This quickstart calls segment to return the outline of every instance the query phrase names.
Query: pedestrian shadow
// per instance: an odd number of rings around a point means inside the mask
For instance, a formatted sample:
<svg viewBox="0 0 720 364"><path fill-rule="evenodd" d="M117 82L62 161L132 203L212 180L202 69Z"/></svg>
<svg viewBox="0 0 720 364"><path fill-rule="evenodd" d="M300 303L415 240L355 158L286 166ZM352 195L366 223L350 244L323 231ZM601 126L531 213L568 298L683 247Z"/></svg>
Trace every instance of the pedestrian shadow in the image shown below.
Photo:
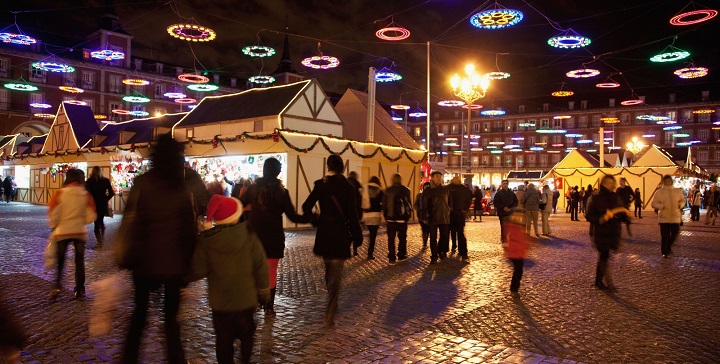
<svg viewBox="0 0 720 364"><path fill-rule="evenodd" d="M462 272L463 263L452 264L453 259L448 259L437 264L428 266L420 277L412 284L406 286L396 294L388 309L384 319L385 323L395 327L399 327L414 319L426 319L428 323L441 316L453 303L456 299L458 294L458 288L455 282Z"/></svg>

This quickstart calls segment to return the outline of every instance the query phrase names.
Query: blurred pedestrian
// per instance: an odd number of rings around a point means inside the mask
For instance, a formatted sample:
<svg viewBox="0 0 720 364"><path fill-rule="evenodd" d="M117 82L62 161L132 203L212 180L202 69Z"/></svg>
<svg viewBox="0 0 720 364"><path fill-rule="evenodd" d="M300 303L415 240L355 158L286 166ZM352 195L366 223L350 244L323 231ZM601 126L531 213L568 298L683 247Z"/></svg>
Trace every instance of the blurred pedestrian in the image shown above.
<svg viewBox="0 0 720 364"><path fill-rule="evenodd" d="M351 245L358 246L362 243L363 238L357 213L356 189L342 174L344 166L342 158L337 155L330 155L327 159L327 173L325 177L314 182L314 188L302 206L304 214L311 214L315 204L319 202L320 214L317 220L317 230L313 252L324 259L325 267L325 281L328 294L328 300L325 315L325 324L333 327L335 314L338 306L338 300L344 262L351 257Z"/></svg>
<svg viewBox="0 0 720 364"><path fill-rule="evenodd" d="M514 193L508 189L509 184L509 180L502 180L500 189L495 194L493 201L498 218L499 216L501 235L501 244L507 244L507 235L508 233L504 221L504 219L510 215L512 211L512 209L518 206L518 202Z"/></svg>
<svg viewBox="0 0 720 364"><path fill-rule="evenodd" d="M712 225L714 225L717 218L718 212L718 205L720 205L720 192L717 187L714 183L709 190L708 196L706 199L706 204L707 208L705 222L706 225L709 225L711 218L712 220Z"/></svg>
<svg viewBox="0 0 720 364"><path fill-rule="evenodd" d="M462 183L459 176L455 176L451 181L450 185L447 187L450 193L452 202L452 207L450 217L450 231L452 243L451 253L455 253L457 248L458 253L464 263L469 263L467 240L464 230L466 219L468 215L473 196L471 191Z"/></svg>
<svg viewBox="0 0 720 364"><path fill-rule="evenodd" d="M551 230L549 222L549 218L550 214L554 211L554 205L556 205L553 193L548 185L544 185L541 196L540 212L542 217L542 235L547 236L551 235Z"/></svg>
<svg viewBox="0 0 720 364"><path fill-rule="evenodd" d="M674 187L671 175L664 175L662 181L662 187L656 191L652 203L652 207L658 210L658 215L661 237L661 254L666 259L672 252L672 246L679 234L680 225L682 217L682 209L685 205L685 199L681 190Z"/></svg>
<svg viewBox="0 0 720 364"><path fill-rule="evenodd" d="M477 186L475 186L473 192L473 221L475 221L479 217L478 221L482 222L483 210L483 205L482 201L484 196L482 190Z"/></svg>
<svg viewBox="0 0 720 364"><path fill-rule="evenodd" d="M423 190L422 203L422 216L427 220L430 231L430 239L431 259L430 264L436 264L438 259L445 259L449 250L450 216L453 204L448 188L443 185L443 174L437 170L431 173L431 184L429 188Z"/></svg>
<svg viewBox="0 0 720 364"><path fill-rule="evenodd" d="M263 307L266 316L275 316L274 304L277 281L277 270L280 259L284 258L285 244L285 238L282 215L287 216L289 220L295 223L308 223L312 221L313 214L299 215L296 211L289 194L278 177L282 169L282 163L277 158L267 158L263 166L263 177L258 178L254 184L249 187L247 191L240 200L245 205L252 205L253 209L249 219L250 225L260 239L267 259L268 271L270 282L270 298Z"/></svg>
<svg viewBox="0 0 720 364"><path fill-rule="evenodd" d="M242 222L250 220L250 218L252 211L252 203L248 203L243 205L242 214L240 220ZM245 179L244 183L239 192L239 198L242 199L248 190L253 184L253 180L249 178Z"/></svg>
<svg viewBox="0 0 720 364"><path fill-rule="evenodd" d="M585 214L585 204L587 200L586 199L586 191L584 186L579 190L580 196L579 213L581 214Z"/></svg>
<svg viewBox="0 0 720 364"><path fill-rule="evenodd" d="M570 209L571 221L579 221L578 216L579 208L581 197L578 186L573 186L570 196Z"/></svg>
<svg viewBox="0 0 720 364"><path fill-rule="evenodd" d="M593 189L592 185L588 184L587 189L585 189L583 194L582 195L582 215L586 214L586 211L588 203L590 197L593 193Z"/></svg>
<svg viewBox="0 0 720 364"><path fill-rule="evenodd" d="M48 213L52 232L52 237L57 247L57 274L54 289L51 293L51 298L56 298L60 292L66 251L69 245L74 245L75 267L75 279L74 298L81 298L85 296L85 264L84 259L87 236L86 225L96 220L95 204L92 197L86 190L84 185L85 179L84 171L77 169L68 169L65 174L65 180L62 188L53 195L50 201Z"/></svg>
<svg viewBox="0 0 720 364"><path fill-rule="evenodd" d="M216 357L219 364L234 364L234 340L240 340L241 363L250 363L256 327L253 315L259 302L266 304L270 298L270 293L267 261L262 244L248 222L238 223L241 213L241 205L237 199L216 194L212 196L208 205L207 221L215 223L214 227L204 231L200 234L198 243L193 255L191 273L187 278L188 282L208 277L208 298L212 313L212 318L216 340ZM258 206L254 205L253 219L258 211Z"/></svg>
<svg viewBox="0 0 720 364"><path fill-rule="evenodd" d="M555 214L557 213L557 205L560 197L560 193L558 189L554 189L552 192L552 213Z"/></svg>
<svg viewBox="0 0 720 364"><path fill-rule="evenodd" d="M362 197L368 193L362 186L358 178L357 172L351 171L348 175L347 180L353 187L354 193L357 219L363 224L362 217L363 219L363 208L369 208L369 198L366 200ZM363 241L360 241L360 244L353 246L353 256L358 256L358 249Z"/></svg>
<svg viewBox="0 0 720 364"><path fill-rule="evenodd" d="M525 232L525 225L523 222L524 211L519 208L513 208L511 213L505 218L504 222L508 236L507 243L504 247L506 256L511 262L513 266L513 273L510 286L510 291L513 296L517 298L523 272L524 264L524 260L527 255L528 245L527 235Z"/></svg>
<svg viewBox="0 0 720 364"><path fill-rule="evenodd" d="M520 202L524 207L525 211L525 231L529 236L531 233L531 223L534 228L535 237L540 237L538 225L539 214L540 196L534 184L530 182Z"/></svg>
<svg viewBox="0 0 720 364"><path fill-rule="evenodd" d="M634 192L634 195L633 200L635 209L634 210L634 214L635 218L642 219L642 207L643 203L640 189L636 188Z"/></svg>
<svg viewBox="0 0 720 364"><path fill-rule="evenodd" d="M21 361L20 350L23 349L27 336L16 319L13 316L7 306L2 304L2 297L0 297L0 363L7 364L17 364Z"/></svg>
<svg viewBox="0 0 720 364"><path fill-rule="evenodd" d="M375 260L374 254L377 234L381 223L382 211L382 204L384 192L380 184L381 183L377 175L370 178L367 189L370 205L369 207L364 209L363 216L363 220L369 231L369 239L367 260Z"/></svg>
<svg viewBox="0 0 720 364"><path fill-rule="evenodd" d="M412 214L411 190L402 184L402 178L400 174L394 174L392 178L392 185L387 188L383 196L383 200L382 204L383 214L387 224L387 230L388 256L389 264L394 265L397 259L401 261L407 259L407 223ZM396 254L395 237L398 236L397 255Z"/></svg>
<svg viewBox="0 0 720 364"><path fill-rule="evenodd" d="M185 183L183 145L176 141L168 134L162 134L152 147L150 156L152 168L147 172L137 177L125 209L121 227L126 237L123 242L126 246L117 248L124 253L119 255L119 262L122 268L131 269L135 293L134 298L135 307L132 314L121 359L121 363L137 363L142 334L145 326L150 292L164 286L164 306L167 361L171 363L185 363L185 357L180 338L180 329L177 319L180 300L180 290L184 283L183 279L190 271L190 265L197 238L197 226L192 194Z"/></svg>
<svg viewBox="0 0 720 364"><path fill-rule="evenodd" d="M424 182L419 193L417 194L413 205L416 212L421 229L423 246L423 249L427 249L428 241L430 234L430 229L427 223L427 217L422 214L423 211L422 206L422 194L426 188L430 188L431 182Z"/></svg>
<svg viewBox="0 0 720 364"><path fill-rule="evenodd" d="M690 204L691 221L700 221L700 206L702 201L700 189L700 185L698 184L691 189L688 199Z"/></svg>
<svg viewBox="0 0 720 364"><path fill-rule="evenodd" d="M5 178L2 185L3 189L3 193L5 198L6 203L8 203L13 199L16 186L14 180L12 176L8 174Z"/></svg>
<svg viewBox="0 0 720 364"><path fill-rule="evenodd" d="M105 231L104 217L109 214L109 209L108 202L112 199L115 194L110 182L109 179L102 176L101 168L98 166L94 166L91 173L86 182L85 185L86 190L90 193L94 201L96 210L96 219L94 223L94 233L97 243L97 247L101 247L104 241Z"/></svg>
<svg viewBox="0 0 720 364"><path fill-rule="evenodd" d="M598 194L594 196L587 210L586 217L594 226L592 238L595 245L599 253L599 257L596 270L595 283L595 287L602 290L614 290L615 288L610 274L609 264L610 250L615 251L618 249L621 235L621 224L630 219L630 213L621 200L615 191L616 187L616 183L615 178L611 175L604 175L601 180Z"/></svg>

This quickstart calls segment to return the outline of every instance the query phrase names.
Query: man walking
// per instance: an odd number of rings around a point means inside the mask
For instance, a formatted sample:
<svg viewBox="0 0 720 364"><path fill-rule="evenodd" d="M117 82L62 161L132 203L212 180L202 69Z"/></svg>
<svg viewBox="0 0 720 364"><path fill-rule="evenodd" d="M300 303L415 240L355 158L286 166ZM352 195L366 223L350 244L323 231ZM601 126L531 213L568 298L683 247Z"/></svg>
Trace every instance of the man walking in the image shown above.
<svg viewBox="0 0 720 364"><path fill-rule="evenodd" d="M442 183L442 173L438 171L434 171L431 175L431 183L430 187L423 190L421 209L423 218L427 221L430 231L431 264L435 264L439 258L445 259L449 250L449 245L450 213L453 205L451 196L448 189ZM440 234L438 241L438 229Z"/></svg>
<svg viewBox="0 0 720 364"><path fill-rule="evenodd" d="M407 259L407 222L410 218L412 214L411 192L407 187L402 184L402 178L400 174L395 174L392 178L392 185L387 188L383 196L382 208L384 217L387 223L388 245L388 257L390 265L394 265L397 259L401 261ZM396 257L395 240L396 234L398 238L397 255Z"/></svg>
<svg viewBox="0 0 720 364"><path fill-rule="evenodd" d="M503 245L507 244L508 232L504 220L507 217L511 214L513 208L518 207L518 201L515 194L508 188L509 184L509 180L503 180L500 189L495 195L493 202L497 214L500 221L501 233L501 242Z"/></svg>
<svg viewBox="0 0 720 364"><path fill-rule="evenodd" d="M709 225L711 218L714 226L718 213L718 206L720 203L720 193L716 185L712 185L708 193L706 193L707 196L705 200L706 208L706 215L705 224Z"/></svg>
<svg viewBox="0 0 720 364"><path fill-rule="evenodd" d="M452 242L452 253L457 247L460 257L465 264L469 262L467 246L467 240L464 233L465 221L472 199L472 192L461 182L460 177L456 176L451 181L451 183L448 187L453 202L450 219L450 230Z"/></svg>
<svg viewBox="0 0 720 364"><path fill-rule="evenodd" d="M552 213L555 214L557 213L557 205L559 200L560 194L559 190L558 189L554 189L552 192Z"/></svg>
<svg viewBox="0 0 720 364"><path fill-rule="evenodd" d="M662 180L663 184L661 188L656 192L652 202L652 207L658 210L658 214L661 236L661 254L666 259L671 252L671 247L679 233L679 228L682 216L682 209L685 204L685 200L682 191L674 187L671 175L665 175Z"/></svg>
<svg viewBox="0 0 720 364"><path fill-rule="evenodd" d="M700 190L700 186L698 183L691 191L689 196L689 200L691 207L690 211L691 213L691 221L700 221L700 206L702 201L701 196Z"/></svg>

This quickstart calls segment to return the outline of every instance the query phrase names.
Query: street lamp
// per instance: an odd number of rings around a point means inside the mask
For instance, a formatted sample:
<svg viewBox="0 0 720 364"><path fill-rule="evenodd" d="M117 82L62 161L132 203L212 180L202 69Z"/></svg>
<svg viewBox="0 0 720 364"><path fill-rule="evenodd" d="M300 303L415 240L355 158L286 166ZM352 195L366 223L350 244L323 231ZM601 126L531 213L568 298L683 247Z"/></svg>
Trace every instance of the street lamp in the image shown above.
<svg viewBox="0 0 720 364"><path fill-rule="evenodd" d="M487 75L481 75L475 71L474 65L470 64L465 66L466 76L461 77L456 74L449 80L455 96L465 101L468 112L467 127L468 165L466 170L469 175L471 172L471 150L470 146L471 114L474 102L485 96L490 80ZM461 156L461 166L462 164L462 154Z"/></svg>
<svg viewBox="0 0 720 364"><path fill-rule="evenodd" d="M637 158L637 154L645 147L644 143L637 138L638 137L633 137L631 141L626 144L627 150L633 153L633 163Z"/></svg>

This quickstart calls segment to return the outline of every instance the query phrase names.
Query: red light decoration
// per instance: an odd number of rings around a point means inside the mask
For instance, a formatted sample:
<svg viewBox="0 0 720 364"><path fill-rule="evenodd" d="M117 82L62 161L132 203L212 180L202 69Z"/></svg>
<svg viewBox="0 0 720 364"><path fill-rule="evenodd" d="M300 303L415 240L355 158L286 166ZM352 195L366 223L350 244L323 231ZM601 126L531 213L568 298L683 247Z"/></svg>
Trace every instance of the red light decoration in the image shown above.
<svg viewBox="0 0 720 364"><path fill-rule="evenodd" d="M630 106L643 104L644 102L643 100L637 99L630 99L621 102L621 105L626 106Z"/></svg>
<svg viewBox="0 0 720 364"><path fill-rule="evenodd" d="M192 104L196 103L196 99L190 98L177 98L179 99L175 99L174 102L180 104Z"/></svg>
<svg viewBox="0 0 720 364"><path fill-rule="evenodd" d="M114 109L110 111L114 114L121 115L129 115L130 113L130 111L122 109Z"/></svg>
<svg viewBox="0 0 720 364"><path fill-rule="evenodd" d="M124 84L134 86L142 86L149 85L150 83L150 81L142 79L123 79L122 82Z"/></svg>
<svg viewBox="0 0 720 364"><path fill-rule="evenodd" d="M195 74L180 74L182 75L178 75L178 79L183 82L200 84L207 83L209 82L209 78L201 75Z"/></svg>
<svg viewBox="0 0 720 364"><path fill-rule="evenodd" d="M172 36L181 40L185 40L195 42L205 42L210 41L216 38L216 32L209 28L192 24L175 24L167 27L167 32Z"/></svg>
<svg viewBox="0 0 720 364"><path fill-rule="evenodd" d="M707 21L713 18L718 15L718 11L711 9L701 9L682 13L676 15L670 19L669 23L676 26L683 26L695 24L702 22Z"/></svg>
<svg viewBox="0 0 720 364"><path fill-rule="evenodd" d="M461 107L465 109L476 110L481 109L483 106L484 105L474 104L472 105L464 105Z"/></svg>
<svg viewBox="0 0 720 364"><path fill-rule="evenodd" d="M397 26L393 21L385 27L380 29L376 32L376 36L380 39L388 41L398 41L406 39L410 36L410 31L405 28Z"/></svg>
<svg viewBox="0 0 720 364"><path fill-rule="evenodd" d="M599 88L615 88L620 87L620 83L616 82L602 82L604 83L600 83L596 84L596 87Z"/></svg>

